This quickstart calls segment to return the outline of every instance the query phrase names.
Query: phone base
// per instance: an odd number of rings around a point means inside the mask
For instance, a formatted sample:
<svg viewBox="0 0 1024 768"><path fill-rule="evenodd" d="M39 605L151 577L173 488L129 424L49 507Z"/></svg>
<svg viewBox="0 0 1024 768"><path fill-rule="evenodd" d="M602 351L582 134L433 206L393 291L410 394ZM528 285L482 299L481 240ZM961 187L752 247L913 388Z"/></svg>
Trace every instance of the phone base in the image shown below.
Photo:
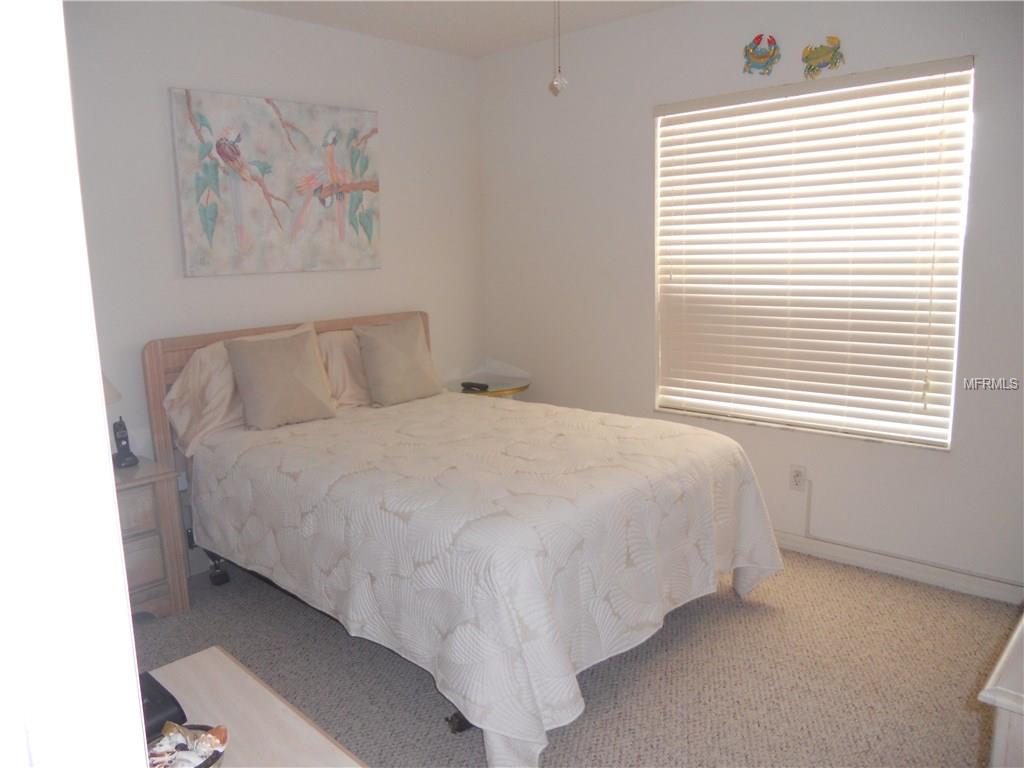
<svg viewBox="0 0 1024 768"><path fill-rule="evenodd" d="M138 457L132 453L122 454L116 452L112 454L113 465L118 468L125 468L138 465L139 461Z"/></svg>

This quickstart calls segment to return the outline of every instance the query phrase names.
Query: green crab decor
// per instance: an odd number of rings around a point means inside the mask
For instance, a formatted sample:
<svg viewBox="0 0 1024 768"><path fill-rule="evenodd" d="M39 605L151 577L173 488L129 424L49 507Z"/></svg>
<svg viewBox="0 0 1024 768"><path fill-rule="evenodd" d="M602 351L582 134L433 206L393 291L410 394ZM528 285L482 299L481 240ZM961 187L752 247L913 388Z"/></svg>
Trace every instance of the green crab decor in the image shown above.
<svg viewBox="0 0 1024 768"><path fill-rule="evenodd" d="M805 79L816 79L823 69L838 69L845 61L844 55L840 50L841 39L836 36L827 36L825 45L808 45L803 50L801 58L805 65L804 72Z"/></svg>
<svg viewBox="0 0 1024 768"><path fill-rule="evenodd" d="M774 66L781 57L781 51L773 35L756 34L751 42L746 45L743 50L745 62L743 72L748 74L756 70L763 75L770 75ZM766 46L762 46L762 42L766 42Z"/></svg>

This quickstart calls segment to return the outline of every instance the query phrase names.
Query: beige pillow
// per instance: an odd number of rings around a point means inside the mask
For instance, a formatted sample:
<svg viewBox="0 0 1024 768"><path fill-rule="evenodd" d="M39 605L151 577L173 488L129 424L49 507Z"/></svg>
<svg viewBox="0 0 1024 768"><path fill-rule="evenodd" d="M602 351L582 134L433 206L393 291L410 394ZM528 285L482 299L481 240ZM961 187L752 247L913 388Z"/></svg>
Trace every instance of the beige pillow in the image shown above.
<svg viewBox="0 0 1024 768"><path fill-rule="evenodd" d="M357 326L353 329L358 339L364 368L372 401L376 404L385 406L439 394L442 390L434 369L420 317L416 315L392 324L373 326Z"/></svg>
<svg viewBox="0 0 1024 768"><path fill-rule="evenodd" d="M371 401L358 340L352 330L326 332L318 335L318 344L323 357L330 386L332 398L337 408L369 405Z"/></svg>
<svg viewBox="0 0 1024 768"><path fill-rule="evenodd" d="M176 435L178 448L189 458L193 455L202 437L220 429L242 426L244 422L242 401L236 389L230 361L224 342L216 342L194 352L165 397L163 406ZM247 339L280 338L312 331L314 325L307 323L290 330L240 338Z"/></svg>
<svg viewBox="0 0 1024 768"><path fill-rule="evenodd" d="M260 429L270 429L281 425L334 417L335 411L330 395L330 389L314 331L276 339L238 339L225 342L238 390L242 400L246 426Z"/></svg>

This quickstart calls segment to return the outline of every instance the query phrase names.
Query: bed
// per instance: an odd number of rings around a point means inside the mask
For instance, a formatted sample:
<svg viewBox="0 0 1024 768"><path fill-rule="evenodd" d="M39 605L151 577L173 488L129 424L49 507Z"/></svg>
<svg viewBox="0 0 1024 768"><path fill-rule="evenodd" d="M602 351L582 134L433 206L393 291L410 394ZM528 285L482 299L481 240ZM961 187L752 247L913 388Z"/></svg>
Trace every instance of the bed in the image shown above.
<svg viewBox="0 0 1024 768"><path fill-rule="evenodd" d="M717 433L674 423L502 399L445 393L384 408L363 407L338 410L337 417L267 430L224 429L204 437L191 458L192 512L197 544L261 575L340 621L351 634L377 641L431 673L437 686L470 722L482 728L489 765L537 765L549 730L572 722L585 707L575 676L583 669L634 647L656 632L670 610L716 590L718 574L732 572L734 589L741 597L782 566L779 551L749 462L737 443ZM213 341L282 327L152 341L144 354L156 457L168 461L175 448L160 400L192 351ZM392 321L404 314L317 322L317 332Z"/></svg>

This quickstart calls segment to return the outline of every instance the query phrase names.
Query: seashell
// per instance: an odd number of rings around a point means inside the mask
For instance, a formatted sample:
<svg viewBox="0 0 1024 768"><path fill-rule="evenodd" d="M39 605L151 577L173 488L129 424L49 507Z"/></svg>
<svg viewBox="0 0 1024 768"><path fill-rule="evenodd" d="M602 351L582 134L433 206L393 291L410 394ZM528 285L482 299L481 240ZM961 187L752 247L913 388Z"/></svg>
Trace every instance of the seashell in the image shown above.
<svg viewBox="0 0 1024 768"><path fill-rule="evenodd" d="M217 739L219 743L219 749L223 749L227 745L228 737L228 732L225 726L220 725L212 728L209 732L210 735Z"/></svg>
<svg viewBox="0 0 1024 768"><path fill-rule="evenodd" d="M224 750L228 735L226 727L220 726L206 730L200 730L173 723L167 721L162 730L162 736L149 747L149 768L190 768L201 764L212 755Z"/></svg>

